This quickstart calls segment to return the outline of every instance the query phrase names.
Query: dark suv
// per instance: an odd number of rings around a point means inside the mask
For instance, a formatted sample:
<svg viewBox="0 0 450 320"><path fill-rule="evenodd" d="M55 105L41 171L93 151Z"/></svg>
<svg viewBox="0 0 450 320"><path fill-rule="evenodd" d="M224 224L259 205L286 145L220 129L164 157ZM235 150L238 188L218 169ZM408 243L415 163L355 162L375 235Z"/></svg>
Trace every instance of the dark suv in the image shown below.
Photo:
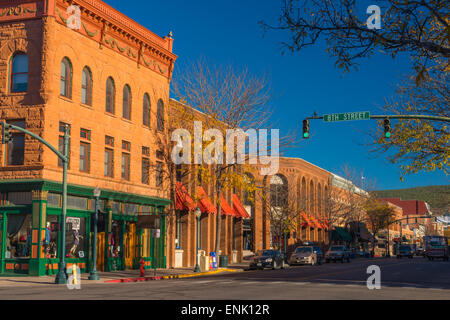
<svg viewBox="0 0 450 320"><path fill-rule="evenodd" d="M335 245L330 248L327 252L325 256L326 263L328 263L331 261L335 262L340 260L343 264L344 262L345 261L350 262L350 253L346 246L340 245Z"/></svg>
<svg viewBox="0 0 450 320"><path fill-rule="evenodd" d="M278 269L282 269L285 267L283 254L276 250L259 250L256 255L252 259L250 264L249 269L262 269L267 268Z"/></svg>

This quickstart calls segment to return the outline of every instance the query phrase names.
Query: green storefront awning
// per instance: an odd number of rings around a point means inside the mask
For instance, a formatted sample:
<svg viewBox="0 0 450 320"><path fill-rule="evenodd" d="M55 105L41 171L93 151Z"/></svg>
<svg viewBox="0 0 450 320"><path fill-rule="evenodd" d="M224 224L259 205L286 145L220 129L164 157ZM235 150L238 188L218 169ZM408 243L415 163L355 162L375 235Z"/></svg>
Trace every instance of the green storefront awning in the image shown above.
<svg viewBox="0 0 450 320"><path fill-rule="evenodd" d="M339 227L335 227L335 230L333 230L332 237L333 240L352 241L352 238L350 234L343 228Z"/></svg>

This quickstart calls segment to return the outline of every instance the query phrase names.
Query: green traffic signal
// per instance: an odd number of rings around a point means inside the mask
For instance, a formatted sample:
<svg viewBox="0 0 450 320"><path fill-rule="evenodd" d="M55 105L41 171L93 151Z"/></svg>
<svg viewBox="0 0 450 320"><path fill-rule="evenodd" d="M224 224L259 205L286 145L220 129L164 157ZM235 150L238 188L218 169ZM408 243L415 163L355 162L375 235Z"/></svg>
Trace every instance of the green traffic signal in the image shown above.
<svg viewBox="0 0 450 320"><path fill-rule="evenodd" d="M385 118L384 121L384 130L385 138L390 138L391 136L391 123L389 118Z"/></svg>
<svg viewBox="0 0 450 320"><path fill-rule="evenodd" d="M308 139L309 137L309 120L305 119L304 121L303 119L303 137L304 139Z"/></svg>

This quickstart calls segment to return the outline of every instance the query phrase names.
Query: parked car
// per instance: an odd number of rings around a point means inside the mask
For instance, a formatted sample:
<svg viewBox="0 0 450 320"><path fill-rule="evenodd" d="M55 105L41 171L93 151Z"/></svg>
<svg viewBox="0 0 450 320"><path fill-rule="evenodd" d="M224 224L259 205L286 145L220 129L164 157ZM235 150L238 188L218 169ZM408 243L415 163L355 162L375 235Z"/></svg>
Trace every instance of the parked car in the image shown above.
<svg viewBox="0 0 450 320"><path fill-rule="evenodd" d="M249 268L252 269L261 269L268 268L277 269L281 269L285 268L284 259L283 255L279 251L275 250L259 250L256 254L251 261Z"/></svg>
<svg viewBox="0 0 450 320"><path fill-rule="evenodd" d="M416 255L419 256L424 256L424 247L422 246L418 246L416 249Z"/></svg>
<svg viewBox="0 0 450 320"><path fill-rule="evenodd" d="M401 258L404 256L408 257L411 259L412 259L414 255L414 251L410 245L400 245L397 250L397 254L396 252L397 258Z"/></svg>
<svg viewBox="0 0 450 320"><path fill-rule="evenodd" d="M317 264L321 265L322 263L323 257L322 252L319 247L315 246L299 246L301 247L297 247L291 256L289 262L290 265L303 264L308 264L313 265Z"/></svg>
<svg viewBox="0 0 450 320"><path fill-rule="evenodd" d="M346 246L342 245L337 245L339 246L332 246L327 252L325 256L325 259L328 264L331 261L335 262L340 260L343 264L344 262L345 261L350 262L350 253Z"/></svg>

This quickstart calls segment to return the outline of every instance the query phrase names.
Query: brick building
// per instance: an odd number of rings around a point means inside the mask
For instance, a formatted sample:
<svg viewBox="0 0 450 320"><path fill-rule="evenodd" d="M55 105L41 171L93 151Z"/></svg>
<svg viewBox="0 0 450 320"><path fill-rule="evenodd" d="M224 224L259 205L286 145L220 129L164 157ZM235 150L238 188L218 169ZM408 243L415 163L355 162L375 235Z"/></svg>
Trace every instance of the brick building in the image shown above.
<svg viewBox="0 0 450 320"><path fill-rule="evenodd" d="M66 26L71 17L67 12L69 2L60 0L22 1L1 1L0 6L0 97L1 120L24 127L63 150L62 137L66 124L70 127L70 159L68 175L68 218L66 222L66 250L68 264L78 263L83 271L88 270L91 259L91 214L93 210L93 189L98 186L101 190L100 202L104 225L99 235L99 267L102 271L133 267L142 255L161 267L166 267L166 217L163 209L170 203L159 174L162 164L154 141L157 136L166 134L165 124L169 97L169 86L176 56L172 52L173 41L170 36L161 38L100 0L80 0L69 3L80 7L81 21L76 29ZM1 149L0 183L1 201L0 213L1 239L1 254L0 273L27 273L31 275L54 274L61 254L60 238L58 228L61 211L62 171L61 163L53 152L32 138L16 131L12 142ZM136 223L140 215L161 215L161 238L155 240L147 229L136 230Z"/></svg>

